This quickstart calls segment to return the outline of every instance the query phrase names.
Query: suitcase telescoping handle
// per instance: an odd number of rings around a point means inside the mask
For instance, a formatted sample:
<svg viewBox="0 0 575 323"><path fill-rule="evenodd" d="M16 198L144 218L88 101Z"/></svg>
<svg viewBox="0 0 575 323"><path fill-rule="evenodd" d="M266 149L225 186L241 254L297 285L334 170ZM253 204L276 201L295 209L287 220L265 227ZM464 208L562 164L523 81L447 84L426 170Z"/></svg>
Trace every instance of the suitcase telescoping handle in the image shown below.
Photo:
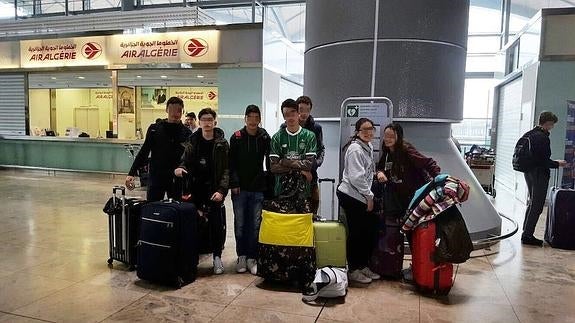
<svg viewBox="0 0 575 323"><path fill-rule="evenodd" d="M330 182L332 183L331 192L331 211L332 219L334 220L338 220L337 216L335 213L335 186L336 180L333 178L319 178L318 181L318 185L320 185L324 182ZM320 206L321 208L322 204L320 201Z"/></svg>
<svg viewBox="0 0 575 323"><path fill-rule="evenodd" d="M325 182L333 182L331 183L335 184L335 179L331 178L322 178L318 179L319 184L320 183Z"/></svg>
<svg viewBox="0 0 575 323"><path fill-rule="evenodd" d="M113 202L115 206L116 204L116 198L118 198L117 192L119 191L121 192L121 196L119 197L123 202L125 201L126 189L124 186L117 185L113 187L113 193L112 198L113 196Z"/></svg>
<svg viewBox="0 0 575 323"><path fill-rule="evenodd" d="M116 195L117 191L121 191L122 195L126 196L125 195L126 188L123 186L118 185L113 187L113 194Z"/></svg>
<svg viewBox="0 0 575 323"><path fill-rule="evenodd" d="M572 179L571 184L567 184L563 185L562 180L560 183L560 179L559 174L561 169L560 168L556 168L558 169L555 169L554 183L553 186L555 189L559 189L570 188L575 189L575 177L573 178ZM567 169L563 168L563 172L567 171L565 170ZM571 167L575 167L575 166L571 166Z"/></svg>

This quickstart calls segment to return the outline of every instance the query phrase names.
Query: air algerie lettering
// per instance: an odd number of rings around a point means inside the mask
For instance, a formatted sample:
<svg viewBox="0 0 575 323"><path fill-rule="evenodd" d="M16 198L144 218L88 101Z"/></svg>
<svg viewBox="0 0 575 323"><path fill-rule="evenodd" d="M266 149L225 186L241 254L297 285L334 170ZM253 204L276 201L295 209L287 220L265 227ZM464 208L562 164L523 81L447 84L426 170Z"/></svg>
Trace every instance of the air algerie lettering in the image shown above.
<svg viewBox="0 0 575 323"><path fill-rule="evenodd" d="M173 57L178 57L178 49L176 48L174 49L154 49L148 50L150 49L136 50L127 50L122 53L121 58L131 58L162 57L166 56Z"/></svg>
<svg viewBox="0 0 575 323"><path fill-rule="evenodd" d="M30 61L43 61L50 60L48 61L55 60L66 60L70 59L72 60L76 59L76 52L61 52L59 53L35 54L31 55Z"/></svg>

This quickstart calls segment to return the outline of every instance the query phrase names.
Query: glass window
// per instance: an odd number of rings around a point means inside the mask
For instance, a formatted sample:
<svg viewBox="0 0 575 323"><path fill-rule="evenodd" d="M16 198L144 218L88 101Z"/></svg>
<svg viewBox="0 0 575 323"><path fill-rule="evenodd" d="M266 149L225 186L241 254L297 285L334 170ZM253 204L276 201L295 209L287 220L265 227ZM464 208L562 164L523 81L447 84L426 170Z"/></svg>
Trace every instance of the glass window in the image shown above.
<svg viewBox="0 0 575 323"><path fill-rule="evenodd" d="M510 35L515 34L521 30L538 11L540 9L549 6L549 0L532 0L528 2L521 0L511 0L510 9L509 31Z"/></svg>
<svg viewBox="0 0 575 323"><path fill-rule="evenodd" d="M468 34L483 33L500 33L502 29L501 26L501 14L502 0L470 0L469 21Z"/></svg>
<svg viewBox="0 0 575 323"><path fill-rule="evenodd" d="M291 80L299 83L303 83L303 73L305 44L304 40L305 36L305 4L294 4L292 5L286 5L266 6L266 19L264 22L264 36L263 63L265 67L277 72Z"/></svg>
<svg viewBox="0 0 575 323"><path fill-rule="evenodd" d="M245 6L247 7L217 8L208 8L204 9L207 15L215 19L217 25L233 24L242 23L252 23L252 6ZM263 8L258 5L255 9L255 22L262 22L262 16Z"/></svg>
<svg viewBox="0 0 575 323"><path fill-rule="evenodd" d="M464 101L464 118L492 118L492 108L490 103L492 98L493 88L496 83L496 79L465 79Z"/></svg>
<svg viewBox="0 0 575 323"><path fill-rule="evenodd" d="M467 50L468 54L476 54L495 53L499 50L500 46L500 35L491 36L493 35L485 36L473 35L469 35L468 40L467 46Z"/></svg>
<svg viewBox="0 0 575 323"><path fill-rule="evenodd" d="M530 62L538 59L539 55L540 44L541 34L541 20L539 19L531 26L529 28L526 32L521 35L518 57L518 64L520 67L524 66Z"/></svg>
<svg viewBox="0 0 575 323"><path fill-rule="evenodd" d="M498 54L470 54L467 56L466 67L466 72L495 72L501 70L501 63L498 58Z"/></svg>
<svg viewBox="0 0 575 323"><path fill-rule="evenodd" d="M466 79L465 83L464 102L464 120L460 123L452 124L453 136L459 141L462 146L466 147L475 144L486 146L490 146L490 133L492 117L492 105L491 101L494 87L496 83L496 79Z"/></svg>
<svg viewBox="0 0 575 323"><path fill-rule="evenodd" d="M83 132L92 137L104 137L112 125L113 91L111 84L111 72L90 72L42 74L29 74L29 95L30 130L33 135L45 135L47 131L54 131L54 135L76 137Z"/></svg>

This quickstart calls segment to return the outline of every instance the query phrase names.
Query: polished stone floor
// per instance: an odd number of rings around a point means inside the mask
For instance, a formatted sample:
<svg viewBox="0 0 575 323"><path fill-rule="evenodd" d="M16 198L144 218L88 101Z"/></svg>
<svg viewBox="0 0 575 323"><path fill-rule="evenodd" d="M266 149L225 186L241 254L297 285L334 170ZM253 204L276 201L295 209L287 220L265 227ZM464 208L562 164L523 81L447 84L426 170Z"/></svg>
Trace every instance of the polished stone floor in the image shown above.
<svg viewBox="0 0 575 323"><path fill-rule="evenodd" d="M201 278L178 291L139 281L135 274L118 265L108 269L107 219L101 210L110 193L112 184L121 182L122 178L100 177L73 174L0 170L0 322L113 322L117 321L132 322L261 322L481 322L575 322L575 252L545 248L521 247L517 235L496 247L476 252L478 256L459 267L454 287L447 298L431 298L418 295L410 287L397 282L377 281L366 287L351 286L345 301L328 301L311 306L301 302L301 296L288 287L269 286L250 274L234 273L235 255L232 227L228 227L227 246L223 256L227 273L216 277L211 275L211 258L204 256L200 268ZM496 203L501 211L521 220L523 208L500 190ZM543 219L539 222L538 235L542 235ZM232 224L229 204L228 223Z"/></svg>

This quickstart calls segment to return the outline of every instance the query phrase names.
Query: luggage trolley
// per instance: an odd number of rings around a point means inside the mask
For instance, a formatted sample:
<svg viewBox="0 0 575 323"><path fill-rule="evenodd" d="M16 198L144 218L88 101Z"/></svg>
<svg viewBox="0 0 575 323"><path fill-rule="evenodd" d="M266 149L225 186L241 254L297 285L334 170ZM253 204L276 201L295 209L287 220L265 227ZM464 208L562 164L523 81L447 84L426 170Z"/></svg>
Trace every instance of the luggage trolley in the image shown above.
<svg viewBox="0 0 575 323"><path fill-rule="evenodd" d="M482 148L474 145L465 155L466 157L466 161L473 173L486 193L494 197L496 196L495 183L495 154L492 149Z"/></svg>

